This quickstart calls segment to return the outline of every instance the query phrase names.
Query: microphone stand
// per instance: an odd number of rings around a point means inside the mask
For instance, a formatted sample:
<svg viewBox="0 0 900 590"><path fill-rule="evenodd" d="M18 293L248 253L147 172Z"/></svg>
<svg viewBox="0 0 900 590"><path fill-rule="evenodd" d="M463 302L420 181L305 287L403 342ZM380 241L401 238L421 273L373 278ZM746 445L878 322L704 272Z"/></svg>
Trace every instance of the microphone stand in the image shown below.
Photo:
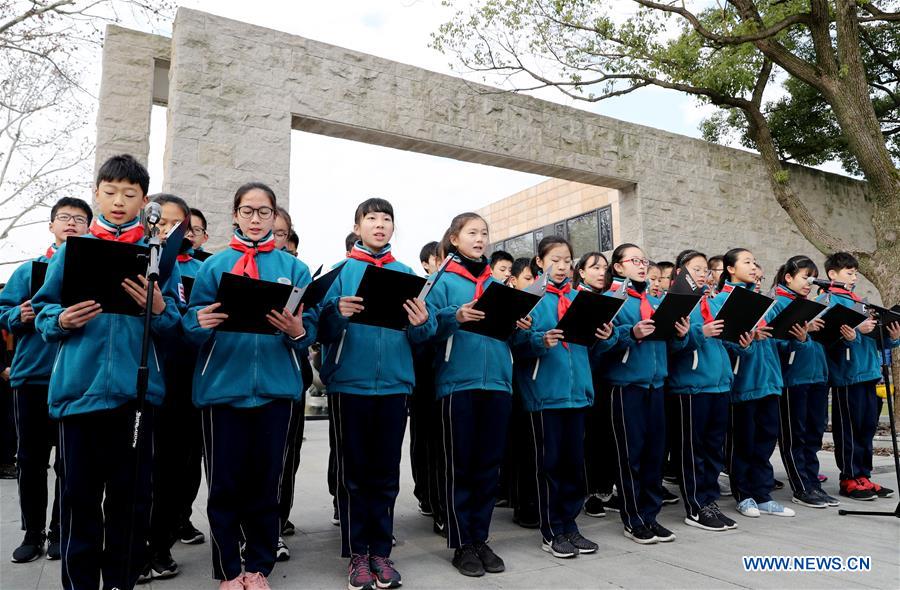
<svg viewBox="0 0 900 590"><path fill-rule="evenodd" d="M891 435L895 473L898 489L900 489L900 453L898 453L898 440L896 426L894 420L894 410L893 399L894 389L891 379L891 371L890 354L885 352L885 312L891 311L872 304L866 304L870 309L874 311L879 320L877 326L879 351L882 361L882 374L885 385L888 413ZM900 500L898 500L897 505L893 511L860 511L839 509L837 514L842 515L877 516L892 516L900 519Z"/></svg>
<svg viewBox="0 0 900 590"><path fill-rule="evenodd" d="M131 579L136 511L136 497L140 479L141 431L142 420L146 405L146 396L149 385L149 371L148 360L151 341L151 327L153 296L159 276L159 263L161 244L157 224L148 222L149 236L148 242L149 250L149 262L146 276L147 282L146 299L144 307L142 340L136 387L136 407L132 435L132 447L134 455L134 469L131 499L132 508L128 528L128 543L125 570L125 582L128 588L132 588Z"/></svg>

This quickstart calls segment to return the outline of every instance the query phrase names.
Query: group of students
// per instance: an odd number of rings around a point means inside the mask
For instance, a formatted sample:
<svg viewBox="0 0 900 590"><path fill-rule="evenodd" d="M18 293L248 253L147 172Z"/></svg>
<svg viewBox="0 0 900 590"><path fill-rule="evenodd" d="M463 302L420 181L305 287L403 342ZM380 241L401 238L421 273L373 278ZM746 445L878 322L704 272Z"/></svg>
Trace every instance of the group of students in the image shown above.
<svg viewBox="0 0 900 590"><path fill-rule="evenodd" d="M97 218L84 200L62 198L51 210L52 245L38 261L49 262L43 286L31 294L31 263L19 267L0 296L0 322L19 339L12 368L18 439L19 492L25 538L12 561L37 559L48 536L47 556L62 560L62 584L66 588L130 588L138 581L177 574L170 550L175 541L202 542L204 536L189 523L202 457L207 485L213 576L224 590L263 589L277 560L289 555L282 536L294 531L289 519L303 426L303 393L312 380L307 348L318 343L321 379L329 395L329 476L350 590L399 587L402 579L391 558L403 436L410 416L415 494L453 552L452 563L466 577L505 571L504 562L487 543L497 497L513 506L516 523L540 529L542 550L562 559L598 551L598 545L580 534L576 516L619 510L625 537L642 544L673 541L676 535L657 521L664 497L663 470L668 454L681 492L687 525L714 532L738 527L719 507L719 473L727 472L740 515L795 515L770 496L775 483L770 458L778 442L796 503L818 509L839 504L821 488L816 452L820 450L830 387L840 495L862 501L894 493L871 481L872 441L881 405L874 388L881 375L873 321L841 329L842 341L825 348L808 336L821 322L794 326L789 340L774 340L764 321L735 344L718 338L724 326L715 316L734 289L759 289L761 270L751 251L739 247L711 260L696 250L683 251L671 267L653 264L638 245L621 243L608 259L600 252L585 253L576 264L572 245L560 236L543 237L533 260L489 252L488 224L475 212L456 215L440 241L424 247L420 261L429 275L446 265L425 300L409 299L403 304L408 324L402 331L352 321L368 304L356 293L368 265L415 274L391 253L395 211L385 199L369 199L357 206L346 258L321 303L310 309L273 309L266 317L276 334L255 334L218 329L228 318L215 298L223 272L302 287L312 282L308 267L296 257L290 218L268 186L254 182L238 187L232 203L233 234L226 249L199 260L207 226L201 213L173 194L152 196L161 206L160 232L164 236L177 223L187 223L191 247L183 251L172 274L152 291L148 403L136 449L132 448L142 317L106 312L93 300L62 306L67 237L84 235L133 244L147 241L139 215L148 199L149 173L131 156L121 155L100 166L96 181ZM463 329L486 318L475 302L493 282L522 290L543 275L546 291L506 342ZM624 297L625 302L613 321L596 329L591 347L565 341L557 325L580 290ZM686 272L706 294L669 340L653 340L653 314L669 284L651 276L656 270L666 281ZM776 303L765 320L810 290L807 278L819 274L811 258L795 255L780 268L773 286ZM854 285L859 264L847 253L829 255L824 268L830 280ZM56 443L57 503L46 531L47 463ZM126 278L121 287L141 306L147 304L147 280ZM855 305L859 298L850 290L833 288L819 297L830 305ZM900 345L900 324L888 325L891 346ZM184 277L194 279L185 297Z"/></svg>

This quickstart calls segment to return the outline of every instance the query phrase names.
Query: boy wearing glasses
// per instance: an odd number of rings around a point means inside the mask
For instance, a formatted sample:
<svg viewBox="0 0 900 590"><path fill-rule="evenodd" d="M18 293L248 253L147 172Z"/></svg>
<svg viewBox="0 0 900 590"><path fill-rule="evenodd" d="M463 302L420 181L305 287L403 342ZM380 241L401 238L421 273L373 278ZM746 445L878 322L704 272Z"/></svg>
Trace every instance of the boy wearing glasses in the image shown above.
<svg viewBox="0 0 900 590"><path fill-rule="evenodd" d="M0 326L14 334L18 342L10 369L10 384L13 389L17 443L18 488L21 511L21 526L25 533L22 543L12 554L12 563L32 562L43 554L45 541L49 541L46 558L53 560L60 558L59 513L59 483L55 487L54 501L49 531L45 532L48 495L47 486L47 471L51 448L57 441L56 423L48 417L48 385L57 347L45 342L35 330L35 314L31 304L33 262L47 263L69 236L85 234L93 215L88 204L81 199L64 197L52 207L49 228L55 239L44 255L23 264L14 272L0 295ZM53 467L59 477L59 453Z"/></svg>

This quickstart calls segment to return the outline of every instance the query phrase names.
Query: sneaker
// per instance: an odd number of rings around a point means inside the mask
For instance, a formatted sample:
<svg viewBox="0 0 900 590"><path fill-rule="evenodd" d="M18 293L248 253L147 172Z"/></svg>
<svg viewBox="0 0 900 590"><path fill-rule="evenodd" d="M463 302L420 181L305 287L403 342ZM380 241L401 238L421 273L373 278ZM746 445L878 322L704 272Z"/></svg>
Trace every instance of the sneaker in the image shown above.
<svg viewBox="0 0 900 590"><path fill-rule="evenodd" d="M784 488L785 486L784 482L779 480L775 479L773 489L776 490L780 490Z"/></svg>
<svg viewBox="0 0 900 590"><path fill-rule="evenodd" d="M197 544L201 544L205 542L205 534L195 528L191 522L187 521L184 525L181 526L178 533L178 537L181 543L190 545Z"/></svg>
<svg viewBox="0 0 900 590"><path fill-rule="evenodd" d="M48 541L46 556L47 559L52 561L55 560L59 560L61 557L61 546L58 537L52 536L52 534Z"/></svg>
<svg viewBox="0 0 900 590"><path fill-rule="evenodd" d="M721 522L725 525L726 529L731 530L738 528L738 523L723 513L718 506L716 502L712 502L708 507L710 508L719 520Z"/></svg>
<svg viewBox="0 0 900 590"><path fill-rule="evenodd" d="M598 494L592 494L587 499L584 505L584 511L587 516L598 518L602 518L606 516L606 512L603 501Z"/></svg>
<svg viewBox="0 0 900 590"><path fill-rule="evenodd" d="M702 507L696 515L686 515L684 521L687 525L704 530L713 531L722 531L727 530L726 525L721 521L710 507Z"/></svg>
<svg viewBox="0 0 900 590"><path fill-rule="evenodd" d="M433 523L433 532L438 535L446 539L448 535L446 524L435 520Z"/></svg>
<svg viewBox="0 0 900 590"><path fill-rule="evenodd" d="M566 535L571 544L577 549L580 554L588 554L596 552L600 548L598 544L582 536L580 532L576 531L577 532L569 533Z"/></svg>
<svg viewBox="0 0 900 590"><path fill-rule="evenodd" d="M179 567L169 551L155 553L150 560L151 573L154 579L165 579L173 577L179 573Z"/></svg>
<svg viewBox="0 0 900 590"><path fill-rule="evenodd" d="M669 490L663 486L662 505L676 504L679 502L680 498Z"/></svg>
<svg viewBox="0 0 900 590"><path fill-rule="evenodd" d="M510 503L508 499L506 498L497 498L494 505L496 507L509 507Z"/></svg>
<svg viewBox="0 0 900 590"><path fill-rule="evenodd" d="M760 516L760 511L758 506L754 499L748 498L737 504L737 509L739 513L747 517L755 518Z"/></svg>
<svg viewBox="0 0 900 590"><path fill-rule="evenodd" d="M290 560L290 551L284 540L283 536L279 536L278 541L276 547L276 562L284 562Z"/></svg>
<svg viewBox="0 0 900 590"><path fill-rule="evenodd" d="M282 528L282 533L281 531L282 536L293 536L296 531L296 527L288 518L285 522Z"/></svg>
<svg viewBox="0 0 900 590"><path fill-rule="evenodd" d="M793 494L791 501L797 504L813 508L825 509L828 505L818 494L813 491L800 491Z"/></svg>
<svg viewBox="0 0 900 590"><path fill-rule="evenodd" d="M243 577L243 584L244 590L270 590L270 588L266 576L258 572L253 573L245 573Z"/></svg>
<svg viewBox="0 0 900 590"><path fill-rule="evenodd" d="M340 526L340 521L339 512L337 507L335 504L333 511L333 515L331 519L331 524L335 526Z"/></svg>
<svg viewBox="0 0 900 590"><path fill-rule="evenodd" d="M718 477L718 483L721 496L732 496L732 491L730 483L730 479L729 475L724 473L720 473Z"/></svg>
<svg viewBox="0 0 900 590"><path fill-rule="evenodd" d="M560 534L553 537L552 541L542 540L542 550L549 553L558 558L571 558L577 556L579 551L564 534Z"/></svg>
<svg viewBox="0 0 900 590"><path fill-rule="evenodd" d="M828 481L828 476L824 476L826 475L820 473L817 477L819 483L823 483Z"/></svg>
<svg viewBox="0 0 900 590"><path fill-rule="evenodd" d="M866 482L871 487L878 498L891 498L894 494L894 490L885 487L872 481L868 477L864 478L859 478Z"/></svg>
<svg viewBox="0 0 900 590"><path fill-rule="evenodd" d="M673 475L669 474L670 475L664 475L663 478L663 482L672 485L678 485L679 481L677 475Z"/></svg>
<svg viewBox="0 0 900 590"><path fill-rule="evenodd" d="M244 590L244 586L243 581L244 575L242 574L234 579L230 580L225 580L221 581L219 586L219 590Z"/></svg>
<svg viewBox="0 0 900 590"><path fill-rule="evenodd" d="M140 585L146 584L152 581L152 568L148 562L138 576L135 584ZM243 584L239 587L243 590Z"/></svg>
<svg viewBox="0 0 900 590"><path fill-rule="evenodd" d="M649 527L660 543L661 542L672 542L677 538L673 532L654 521Z"/></svg>
<svg viewBox="0 0 900 590"><path fill-rule="evenodd" d="M348 571L348 590L374 590L376 581L370 567L370 563L368 555L354 554L350 560Z"/></svg>
<svg viewBox="0 0 900 590"><path fill-rule="evenodd" d="M481 561L485 572L492 573L499 573L505 571L505 564L503 560L493 552L493 550L485 542L481 542L474 545L476 555Z"/></svg>
<svg viewBox="0 0 900 590"><path fill-rule="evenodd" d="M452 560L452 564L462 575L470 577L481 577L486 573L482 562L478 556L473 545L468 544L456 549Z"/></svg>
<svg viewBox="0 0 900 590"><path fill-rule="evenodd" d="M795 516L795 511L792 509L784 506L774 500L770 500L770 501L758 504L758 511L762 514L785 517L791 517Z"/></svg>
<svg viewBox="0 0 900 590"><path fill-rule="evenodd" d="M614 493L605 497L601 496L603 503L604 508L606 511L617 512L617 513L621 511L621 500L618 494Z"/></svg>
<svg viewBox="0 0 900 590"><path fill-rule="evenodd" d="M872 488L866 485L858 479L841 480L839 488L839 495L853 499L867 501L876 499L877 496Z"/></svg>
<svg viewBox="0 0 900 590"><path fill-rule="evenodd" d="M418 510L421 515L426 516L433 516L433 510L429 503L425 501L421 501L418 505Z"/></svg>
<svg viewBox="0 0 900 590"><path fill-rule="evenodd" d="M377 556L372 556L369 558L370 568L375 578L377 588L382 589L396 588L402 585L400 573L394 567L393 561L388 558Z"/></svg>
<svg viewBox="0 0 900 590"><path fill-rule="evenodd" d="M11 560L14 563L25 563L33 561L37 559L43 554L45 540L45 536L43 532L35 533L26 532L21 545L14 550Z"/></svg>
<svg viewBox="0 0 900 590"><path fill-rule="evenodd" d="M831 507L835 507L840 505L840 501L824 492L821 488L814 490L814 491L819 497L821 499L825 502L827 506Z"/></svg>
<svg viewBox="0 0 900 590"><path fill-rule="evenodd" d="M624 530L624 536L640 544L656 544L659 540L651 529L643 525L629 529L627 526Z"/></svg>

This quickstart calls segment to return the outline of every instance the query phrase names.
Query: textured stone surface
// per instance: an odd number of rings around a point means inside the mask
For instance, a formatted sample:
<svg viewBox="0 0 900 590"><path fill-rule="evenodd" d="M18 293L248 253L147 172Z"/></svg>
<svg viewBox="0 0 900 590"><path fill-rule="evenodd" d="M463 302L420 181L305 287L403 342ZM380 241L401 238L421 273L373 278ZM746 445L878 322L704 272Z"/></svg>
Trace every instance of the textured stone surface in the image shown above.
<svg viewBox="0 0 900 590"><path fill-rule="evenodd" d="M521 95L502 93L452 77L358 52L181 7L177 14L172 41L164 189L180 194L209 213L211 246L221 245L227 237L230 198L238 184L259 179L271 184L281 199L287 200L291 128L619 189L619 230L615 240L640 243L651 257L663 258L690 246L717 253L738 245L754 250L770 278L778 264L795 253L816 253L773 199L759 156ZM871 213L863 182L795 166L790 170L795 189L826 227L852 237L864 248L874 248L874 239L865 233ZM144 125L109 118L98 141L98 155L130 142L137 147ZM131 104L149 102L137 81L119 91L132 94ZM124 47L125 59L137 59L132 53L152 54L147 44ZM119 59L110 48L103 64L119 68Z"/></svg>

